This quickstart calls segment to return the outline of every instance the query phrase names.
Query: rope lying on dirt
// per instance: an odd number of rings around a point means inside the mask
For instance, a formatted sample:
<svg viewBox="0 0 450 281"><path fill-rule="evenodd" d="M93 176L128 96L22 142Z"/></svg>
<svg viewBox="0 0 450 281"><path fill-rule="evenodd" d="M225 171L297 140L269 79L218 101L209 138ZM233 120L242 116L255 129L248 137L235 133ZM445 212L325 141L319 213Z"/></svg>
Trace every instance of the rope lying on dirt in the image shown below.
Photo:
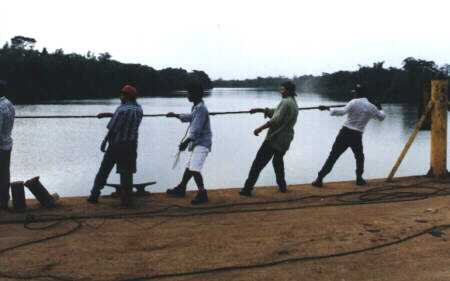
<svg viewBox="0 0 450 281"><path fill-rule="evenodd" d="M15 119L72 119L93 118L99 118L99 115L23 115L21 116L16 116ZM214 112L210 112L210 115L214 116L217 115L226 115L243 114L247 114L251 113L249 109L246 111L226 111ZM321 106L315 106L313 107L299 107L299 111L310 110L316 110L321 108ZM166 114L144 114L143 117L166 117ZM338 108L343 107L346 105L329 105L328 108Z"/></svg>
<svg viewBox="0 0 450 281"><path fill-rule="evenodd" d="M421 200L437 196L450 196L450 188L441 188L429 186L423 184L437 182L433 180L427 180L420 183L405 185L396 185L392 184L380 186L359 192L349 192L324 196L315 195L292 199L256 202L248 202L228 204L206 207L190 207L175 205L168 205L158 210L127 213L110 213L94 215L81 215L61 216L57 215L27 216L25 220L3 221L0 224L23 223L24 227L31 230L42 230L52 228L60 225L65 221L72 221L76 226L63 233L32 241L26 242L0 250L0 256L16 249L57 239L68 236L82 228L82 219L105 219L171 217L182 217L217 214L227 214L249 212L266 212L287 210L336 206L347 206L367 204L382 204L400 202ZM161 279L221 272L244 270L275 266L281 264L342 257L380 249L406 242L426 234L440 233L448 229L450 225L437 225L411 235L387 243L351 251L314 256L302 256L262 263L205 269L183 272L150 275L118 280L125 281ZM258 208L238 210L217 210L221 209L228 209L233 207L254 206L273 204L292 203L333 197L340 203L274 208ZM44 278L65 281L79 281L67 277L52 275L33 275L29 276L0 272L1 277L24 280L40 279ZM164 213L172 209L181 209L183 213L168 214ZM411 191L404 191L410 188L431 190L427 192ZM51 224L32 228L32 224L50 222ZM443 181L439 183L449 183Z"/></svg>
<svg viewBox="0 0 450 281"><path fill-rule="evenodd" d="M6 248L0 250L0 256L8 252L18 249L33 245L68 236L76 232L83 227L80 221L72 220L76 225L72 228L62 233L57 234L40 239L26 242L19 244ZM60 276L47 274L42 274L28 275L16 274L0 271L0 277L12 279L26 280L39 279L51 279L63 281L75 281L67 277ZM35 228L29 226L35 222L31 221L28 221L24 223L24 227L30 230L42 230L51 228L60 225L63 221L58 221L49 225L43 227Z"/></svg>
<svg viewBox="0 0 450 281"><path fill-rule="evenodd" d="M36 216L30 215L33 221L42 223L47 222L74 220L97 219L112 219L156 217L187 217L211 215L276 211L282 211L300 209L353 206L354 205L377 204L395 203L409 201L423 200L432 197L450 195L450 188L442 188L423 185L437 181L431 179L416 183L405 185L387 184L362 191L348 192L336 194L324 195L312 195L289 199L254 202L248 202L234 203L200 207L185 206L176 204L164 205L161 209L149 211L125 212L121 213L111 212L92 214L76 214L60 216ZM229 210L235 207L245 207L307 202L314 203L334 198L338 203L328 203L316 205L309 205L291 206L276 208L254 208ZM0 225L9 224L19 224L26 223L28 219L14 219L12 220L0 220ZM414 188L429 191L409 191L409 189ZM450 183L445 181L440 181L440 183ZM175 211L174 213L170 213L171 209ZM180 209L183 212L176 212Z"/></svg>
<svg viewBox="0 0 450 281"><path fill-rule="evenodd" d="M258 263L246 265L238 265L226 267L221 267L206 269L202 269L190 271L173 273L159 274L148 275L116 280L119 281L131 281L163 279L169 278L182 277L215 273L237 271L254 269L277 266L277 265L310 261L334 258L342 257L359 254L401 244L427 234L436 235L435 233L440 233L450 228L450 224L445 224L443 225L437 225L399 239L386 243L351 251L345 251L323 255L301 256L294 257L268 262Z"/></svg>
<svg viewBox="0 0 450 281"><path fill-rule="evenodd" d="M300 256L273 261L246 265L239 265L224 267L220 267L181 272L148 275L116 280L119 281L128 281L149 280L173 278L215 273L248 270L275 266L285 264L311 261L349 256L363 253L389 247L407 242L424 235L429 234L434 236L438 235L442 235L444 231L450 228L450 224L445 224L441 225L436 225L402 238L390 242L355 250L322 255ZM0 255L6 252L34 244L40 243L72 234L76 231L81 228L81 223L77 222L75 227L64 233L42 239L20 244L0 251ZM46 278L64 281L75 281L75 279L54 275L18 275L0 272L0 276L6 278L26 280Z"/></svg>

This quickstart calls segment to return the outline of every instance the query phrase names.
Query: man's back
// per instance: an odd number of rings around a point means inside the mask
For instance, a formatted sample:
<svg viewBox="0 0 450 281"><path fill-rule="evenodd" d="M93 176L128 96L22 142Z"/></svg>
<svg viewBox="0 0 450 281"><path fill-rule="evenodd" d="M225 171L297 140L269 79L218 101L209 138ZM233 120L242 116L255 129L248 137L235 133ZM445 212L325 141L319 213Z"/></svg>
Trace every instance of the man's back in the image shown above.
<svg viewBox="0 0 450 281"><path fill-rule="evenodd" d="M347 121L345 122L344 126L350 129L358 131L363 132L366 126L371 119L384 120L385 116L384 111L378 110L376 106L369 102L367 98L357 98L350 101L344 108L340 109L335 109L331 111L331 115L336 116L348 115Z"/></svg>
<svg viewBox="0 0 450 281"><path fill-rule="evenodd" d="M138 142L138 135L139 127L142 121L143 113L141 106L137 102L133 101L129 101L117 107L116 111L106 127L114 133L113 139L109 140L113 143L130 142Z"/></svg>
<svg viewBox="0 0 450 281"><path fill-rule="evenodd" d="M1 97L0 100L0 150L11 150L13 142L11 135L14 123L15 114L15 110L13 104L5 97Z"/></svg>

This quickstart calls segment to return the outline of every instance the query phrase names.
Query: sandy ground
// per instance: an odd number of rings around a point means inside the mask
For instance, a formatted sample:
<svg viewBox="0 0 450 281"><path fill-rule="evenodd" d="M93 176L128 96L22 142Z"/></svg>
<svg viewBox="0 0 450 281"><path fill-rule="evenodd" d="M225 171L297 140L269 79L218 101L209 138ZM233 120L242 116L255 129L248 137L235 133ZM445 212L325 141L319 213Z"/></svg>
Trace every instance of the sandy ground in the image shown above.
<svg viewBox="0 0 450 281"><path fill-rule="evenodd" d="M40 209L36 202L28 201L29 209L24 213L0 213L0 276L0 280L154 280L150 277L169 274L164 280L317 280L350 281L371 280L375 281L450 280L450 230L434 231L396 244L388 245L435 226L450 224L450 196L450 182L419 178L403 178L387 186L383 181L371 181L367 187L357 187L349 182L327 184L325 188L319 189L306 185L290 186L290 192L282 195L272 187L258 188L252 198L238 197L236 189L209 191L210 203L201 207L190 207L189 200L195 193L189 193L186 199L167 198L163 193L137 199L134 208L127 210L119 208L117 199L103 197L98 205L87 205L84 198L65 198L60 200L61 206L51 210ZM63 218L72 217L46 229L28 230L22 222L25 218L34 219ZM65 233L76 228L74 232L68 235L4 252L8 247ZM382 245L386 247L337 257L323 257ZM216 269L216 271L177 277L171 274ZM408 201L383 203L376 200L390 200L401 196ZM27 224L30 228L41 228L52 222ZM366 204L351 204L367 198ZM357 192L343 196L334 196L348 192ZM375 193L373 188L386 186ZM318 256L322 258L303 259ZM269 263L283 261L277 264Z"/></svg>

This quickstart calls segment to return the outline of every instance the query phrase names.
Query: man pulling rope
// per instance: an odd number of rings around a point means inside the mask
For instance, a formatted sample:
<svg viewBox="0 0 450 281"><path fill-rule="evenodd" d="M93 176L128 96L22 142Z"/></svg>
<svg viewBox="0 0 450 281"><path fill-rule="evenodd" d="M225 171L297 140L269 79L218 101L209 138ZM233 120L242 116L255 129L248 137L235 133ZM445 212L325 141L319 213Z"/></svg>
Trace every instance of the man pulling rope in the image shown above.
<svg viewBox="0 0 450 281"><path fill-rule="evenodd" d="M205 188L201 171L208 155L211 150L212 142L212 135L208 110L203 100L204 91L202 86L198 83L191 83L188 87L188 100L193 103L191 114L178 114L171 112L167 114L167 117L173 117L177 118L182 122L189 122L189 133L187 138L180 143L179 148L180 152L188 149L190 153L189 159L180 184L174 188L166 191L167 195L177 197L184 197L188 183L193 176L198 188L197 196L191 201L191 204L200 204L208 202L207 192Z"/></svg>

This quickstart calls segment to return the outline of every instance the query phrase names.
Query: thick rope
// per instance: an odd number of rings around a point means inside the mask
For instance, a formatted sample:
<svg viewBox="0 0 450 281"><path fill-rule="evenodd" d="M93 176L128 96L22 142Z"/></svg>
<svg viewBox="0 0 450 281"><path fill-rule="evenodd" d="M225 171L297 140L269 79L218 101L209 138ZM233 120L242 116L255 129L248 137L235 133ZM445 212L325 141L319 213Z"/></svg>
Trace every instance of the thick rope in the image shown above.
<svg viewBox="0 0 450 281"><path fill-rule="evenodd" d="M71 119L92 118L103 118L96 115L23 115L21 116L16 116L15 119ZM214 116L215 115L222 115L245 114L251 114L250 110L246 111L226 111L214 112L210 112L210 115ZM299 111L312 110L318 110L323 106L316 106L314 107L299 107ZM144 114L143 117L166 117L166 114ZM331 105L325 107L332 108L336 108L343 107L346 105Z"/></svg>

